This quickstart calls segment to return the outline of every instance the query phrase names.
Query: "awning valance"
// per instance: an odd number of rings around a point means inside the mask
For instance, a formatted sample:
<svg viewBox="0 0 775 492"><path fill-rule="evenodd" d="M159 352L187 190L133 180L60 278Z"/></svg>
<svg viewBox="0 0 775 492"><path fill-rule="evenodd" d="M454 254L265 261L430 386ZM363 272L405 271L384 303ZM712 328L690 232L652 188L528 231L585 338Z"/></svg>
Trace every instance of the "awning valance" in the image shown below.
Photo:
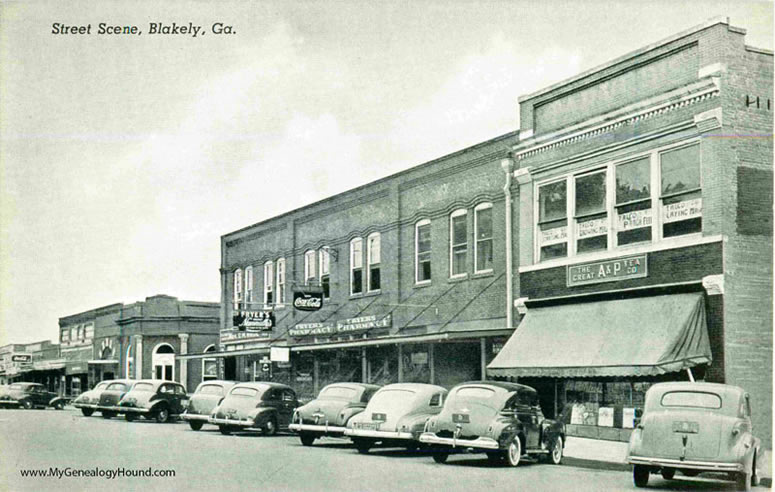
<svg viewBox="0 0 775 492"><path fill-rule="evenodd" d="M642 376L673 372L712 361L706 324L704 300L702 293L686 293L531 308L510 339L487 368L487 374L494 377L523 376L552 377Z"/></svg>

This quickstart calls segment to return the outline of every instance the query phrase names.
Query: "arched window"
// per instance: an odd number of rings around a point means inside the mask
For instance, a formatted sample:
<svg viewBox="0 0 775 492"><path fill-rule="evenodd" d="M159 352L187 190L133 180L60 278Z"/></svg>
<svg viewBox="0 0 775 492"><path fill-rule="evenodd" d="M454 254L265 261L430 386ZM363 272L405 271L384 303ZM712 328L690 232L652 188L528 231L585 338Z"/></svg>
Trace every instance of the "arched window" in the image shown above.
<svg viewBox="0 0 775 492"><path fill-rule="evenodd" d="M467 248L468 244L467 221L467 211L464 209L457 209L450 216L450 278L463 277L467 274Z"/></svg>
<svg viewBox="0 0 775 492"><path fill-rule="evenodd" d="M243 284L242 280L242 270L238 268L234 271L233 280L233 297L234 309L236 310L240 309L240 304L243 300L242 293L242 288Z"/></svg>
<svg viewBox="0 0 775 492"><path fill-rule="evenodd" d="M174 381L175 375L175 351L173 347L166 343L161 343L154 348L152 355L153 379Z"/></svg>
<svg viewBox="0 0 775 492"><path fill-rule="evenodd" d="M363 293L363 242L362 238L353 238L350 243L350 268L351 272L350 277L350 283L351 287L350 291L351 295L358 295Z"/></svg>
<svg viewBox="0 0 775 492"><path fill-rule="evenodd" d="M218 377L217 359L213 358L203 358L202 361L202 381L217 379ZM204 349L203 353L209 353L216 352L215 344L211 344Z"/></svg>
<svg viewBox="0 0 775 492"><path fill-rule="evenodd" d="M426 219L416 223L415 228L415 283L426 283L431 281L431 225L430 220Z"/></svg>

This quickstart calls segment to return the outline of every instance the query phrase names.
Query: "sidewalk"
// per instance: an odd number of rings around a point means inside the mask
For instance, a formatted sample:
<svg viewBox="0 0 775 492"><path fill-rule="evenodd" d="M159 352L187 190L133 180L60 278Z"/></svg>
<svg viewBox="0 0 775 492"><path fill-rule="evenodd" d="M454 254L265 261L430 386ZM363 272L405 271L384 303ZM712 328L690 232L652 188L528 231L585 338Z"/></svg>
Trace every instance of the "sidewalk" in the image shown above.
<svg viewBox="0 0 775 492"><path fill-rule="evenodd" d="M607 441L575 437L567 437L564 453L564 462L571 466L575 466L623 471L630 471L630 466L625 462L628 444L624 442ZM763 480L765 484L771 484L772 474L771 460L772 454L771 450L766 450L760 465Z"/></svg>

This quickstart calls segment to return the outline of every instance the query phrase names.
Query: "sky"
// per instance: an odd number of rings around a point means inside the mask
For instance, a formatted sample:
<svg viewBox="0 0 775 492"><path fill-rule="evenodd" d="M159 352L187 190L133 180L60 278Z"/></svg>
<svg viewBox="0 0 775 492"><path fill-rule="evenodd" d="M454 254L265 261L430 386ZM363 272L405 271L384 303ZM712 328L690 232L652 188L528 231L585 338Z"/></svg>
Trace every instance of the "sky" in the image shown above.
<svg viewBox="0 0 775 492"><path fill-rule="evenodd" d="M773 49L773 4L769 1L476 1L180 2L0 2L0 345L57 339L59 318L117 302L132 303L160 293L187 300L220 301L220 236L232 231L517 129L517 98L720 15L747 31L746 44ZM202 26L205 34L150 35L150 23ZM102 24L138 27L142 35L99 35ZM90 34L53 34L53 24L91 27ZM232 34L214 34L214 23L231 26Z"/></svg>

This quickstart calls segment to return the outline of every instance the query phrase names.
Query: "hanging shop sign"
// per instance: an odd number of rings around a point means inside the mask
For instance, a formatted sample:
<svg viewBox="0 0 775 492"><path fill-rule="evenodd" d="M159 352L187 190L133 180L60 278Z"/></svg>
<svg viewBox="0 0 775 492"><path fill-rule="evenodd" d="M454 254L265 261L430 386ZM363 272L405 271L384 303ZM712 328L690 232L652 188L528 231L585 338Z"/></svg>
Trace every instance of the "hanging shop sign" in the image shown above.
<svg viewBox="0 0 775 492"><path fill-rule="evenodd" d="M290 348L286 347L270 347L270 358L271 362L286 363L290 361Z"/></svg>
<svg viewBox="0 0 775 492"><path fill-rule="evenodd" d="M293 295L293 304L295 309L302 311L316 311L322 308L323 302L323 292L302 292L296 291Z"/></svg>
<svg viewBox="0 0 775 492"><path fill-rule="evenodd" d="M376 328L387 328L392 326L392 314L387 315L379 318L375 315L365 316L341 320L337 322L337 334L365 331Z"/></svg>
<svg viewBox="0 0 775 492"><path fill-rule="evenodd" d="M610 260L586 263L567 267L567 286L570 287L589 284L623 280L626 279L647 277L647 254L640 255Z"/></svg>
<svg viewBox="0 0 775 492"><path fill-rule="evenodd" d="M266 339L271 337L271 331L259 331L253 330L245 331L241 328L236 329L220 330L220 343L227 343L239 340L243 340Z"/></svg>
<svg viewBox="0 0 775 492"><path fill-rule="evenodd" d="M30 354L14 354L10 357L12 362L25 363L31 363L32 359L32 355Z"/></svg>
<svg viewBox="0 0 775 492"><path fill-rule="evenodd" d="M289 330L289 335L294 337L317 336L328 336L335 333L335 327L333 323L299 323Z"/></svg>
<svg viewBox="0 0 775 492"><path fill-rule="evenodd" d="M271 331L274 325L275 320L273 312L269 311L241 311L233 317L233 322L234 326L250 331Z"/></svg>

